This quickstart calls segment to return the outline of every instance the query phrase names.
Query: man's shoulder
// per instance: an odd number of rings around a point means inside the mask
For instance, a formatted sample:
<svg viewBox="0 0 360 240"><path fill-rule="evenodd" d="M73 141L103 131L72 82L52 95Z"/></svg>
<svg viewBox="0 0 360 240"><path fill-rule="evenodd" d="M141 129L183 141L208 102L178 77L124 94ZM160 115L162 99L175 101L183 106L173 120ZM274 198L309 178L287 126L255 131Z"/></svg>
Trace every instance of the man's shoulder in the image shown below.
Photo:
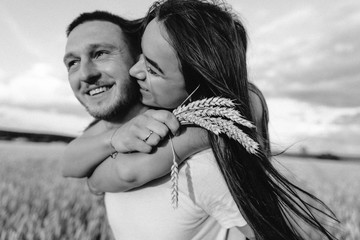
<svg viewBox="0 0 360 240"><path fill-rule="evenodd" d="M90 136L99 134L105 132L107 129L105 122L105 121L99 119L95 119L84 129L83 134L83 136Z"/></svg>
<svg viewBox="0 0 360 240"><path fill-rule="evenodd" d="M93 119L84 130L85 131L86 131L91 128L102 120L98 119Z"/></svg>

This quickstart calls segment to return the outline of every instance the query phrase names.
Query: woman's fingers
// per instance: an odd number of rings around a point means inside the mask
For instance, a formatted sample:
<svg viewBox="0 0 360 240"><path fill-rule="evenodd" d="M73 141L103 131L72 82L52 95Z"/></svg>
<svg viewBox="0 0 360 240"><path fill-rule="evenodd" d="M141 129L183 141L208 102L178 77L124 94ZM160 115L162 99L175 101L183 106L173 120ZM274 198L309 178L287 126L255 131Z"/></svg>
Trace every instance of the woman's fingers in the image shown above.
<svg viewBox="0 0 360 240"><path fill-rule="evenodd" d="M180 123L172 112L165 110L154 110L150 109L145 112L144 115L154 119L161 123L163 123L171 132L174 136L177 133L180 127Z"/></svg>
<svg viewBox="0 0 360 240"><path fill-rule="evenodd" d="M159 143L163 138L163 137L156 133L157 132L151 131L151 134L146 137L143 141L147 144L154 147L158 145Z"/></svg>
<svg viewBox="0 0 360 240"><path fill-rule="evenodd" d="M130 152L134 151L143 152L150 152L152 148L158 145L162 139L164 139L169 133L170 130L173 135L179 130L180 125L178 121L174 115L170 112L165 110L149 110L142 114L135 117L116 130L111 139L111 143L118 152Z"/></svg>
<svg viewBox="0 0 360 240"><path fill-rule="evenodd" d="M168 135L169 131L169 129L166 124L162 123L155 119L150 117L146 123L145 125L144 123L143 129L145 137L144 139L149 136L145 134L149 134L151 132L156 134L162 139Z"/></svg>

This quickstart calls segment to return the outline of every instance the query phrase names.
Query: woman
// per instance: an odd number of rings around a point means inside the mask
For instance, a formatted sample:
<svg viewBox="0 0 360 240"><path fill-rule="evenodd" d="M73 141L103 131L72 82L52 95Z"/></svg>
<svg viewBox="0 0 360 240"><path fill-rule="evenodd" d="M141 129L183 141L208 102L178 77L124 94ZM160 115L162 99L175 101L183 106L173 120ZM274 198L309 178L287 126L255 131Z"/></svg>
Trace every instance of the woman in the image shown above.
<svg viewBox="0 0 360 240"><path fill-rule="evenodd" d="M252 119L249 107L246 66L246 37L245 30L239 21L235 20L229 12L222 10L219 6L201 1L183 1L169 0L161 3L154 4L146 19L146 28L143 36L142 45L143 55L138 64L144 63L148 73L144 82L139 81L144 104L160 107L166 104L170 107L176 107L179 102L172 103L168 100L173 88L180 88L183 92L192 93L198 85L199 87L190 98L194 100L216 96L221 96L234 100L240 113L248 119ZM295 192L298 188L285 179L269 162L264 154L251 155L237 142L225 136L218 136L209 132L209 139L215 157L235 201L240 210L255 233L256 239L303 239L298 231L294 229L289 219L291 211L321 232L329 239L334 239L329 233L310 212L311 206L307 205ZM166 43L171 46L178 62L174 67L169 56L163 53ZM136 71L136 64L130 72L139 79L144 78L142 71ZM255 132L250 129L242 129L255 139ZM161 37L164 41L159 44Z"/></svg>
<svg viewBox="0 0 360 240"><path fill-rule="evenodd" d="M175 108L192 93L191 99L195 100L217 96L225 97L233 100L237 105L237 109L246 119L252 119L249 106L248 87L246 67L246 33L241 23L227 11L213 4L200 1L182 0L184 1L170 0L154 4L145 21L145 29L142 42L143 54L137 64L129 72L138 79L143 99L143 103L152 107L165 108ZM264 153L250 154L236 141L223 135L218 136L209 132L208 137L212 150L199 157L196 161L201 161L203 157L216 160L233 200L248 223L234 223L224 228L240 227L249 225L254 234L247 229L242 229L244 234L257 239L304 239L292 224L292 219L300 218L313 227L329 239L334 239L312 214L310 210L316 210L299 197L296 191L298 190L312 198L317 199L292 184L281 175L271 164ZM135 191L122 194L120 198L108 194L107 207L116 204L115 200L123 200ZM257 133L252 129L241 129L254 139ZM161 179L150 186L154 187L169 179ZM178 202L181 210L182 198ZM122 213L127 211L122 207ZM197 162L190 160L190 164ZM176 239L169 235L168 238ZM116 214L113 210L110 214Z"/></svg>

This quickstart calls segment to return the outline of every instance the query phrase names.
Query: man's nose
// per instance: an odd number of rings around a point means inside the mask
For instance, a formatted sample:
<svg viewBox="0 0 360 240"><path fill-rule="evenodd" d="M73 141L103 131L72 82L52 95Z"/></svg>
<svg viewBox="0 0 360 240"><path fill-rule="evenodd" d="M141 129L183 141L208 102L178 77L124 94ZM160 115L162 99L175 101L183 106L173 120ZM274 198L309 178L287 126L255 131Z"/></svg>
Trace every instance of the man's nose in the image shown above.
<svg viewBox="0 0 360 240"><path fill-rule="evenodd" d="M143 54L141 54L138 61L130 68L129 73L130 75L138 80L145 80L146 76L146 69L145 62Z"/></svg>
<svg viewBox="0 0 360 240"><path fill-rule="evenodd" d="M81 62L80 71L80 80L90 84L96 82L100 76L100 73L96 67L95 64L90 61L83 61Z"/></svg>

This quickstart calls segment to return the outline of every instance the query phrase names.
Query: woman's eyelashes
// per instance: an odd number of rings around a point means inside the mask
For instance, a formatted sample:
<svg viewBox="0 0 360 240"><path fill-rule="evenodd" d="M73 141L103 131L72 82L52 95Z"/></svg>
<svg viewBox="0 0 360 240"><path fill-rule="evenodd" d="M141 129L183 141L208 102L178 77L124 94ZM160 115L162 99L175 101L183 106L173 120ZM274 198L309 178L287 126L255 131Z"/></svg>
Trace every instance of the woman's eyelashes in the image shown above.
<svg viewBox="0 0 360 240"><path fill-rule="evenodd" d="M160 75L149 66L146 66L146 71L150 74L156 76Z"/></svg>

